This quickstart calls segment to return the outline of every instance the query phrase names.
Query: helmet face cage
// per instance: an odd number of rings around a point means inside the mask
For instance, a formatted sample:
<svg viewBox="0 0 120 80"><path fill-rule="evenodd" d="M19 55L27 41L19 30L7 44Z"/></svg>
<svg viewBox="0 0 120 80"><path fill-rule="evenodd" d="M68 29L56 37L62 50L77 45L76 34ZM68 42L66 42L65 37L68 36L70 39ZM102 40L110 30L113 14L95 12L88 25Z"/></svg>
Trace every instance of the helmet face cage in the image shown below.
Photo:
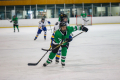
<svg viewBox="0 0 120 80"><path fill-rule="evenodd" d="M59 26L60 30L62 28L60 27L66 26L66 23L65 22L61 22Z"/></svg>
<svg viewBox="0 0 120 80"><path fill-rule="evenodd" d="M63 19L64 22L67 22L69 20L65 21L64 20L66 18L68 19L68 17L65 17Z"/></svg>

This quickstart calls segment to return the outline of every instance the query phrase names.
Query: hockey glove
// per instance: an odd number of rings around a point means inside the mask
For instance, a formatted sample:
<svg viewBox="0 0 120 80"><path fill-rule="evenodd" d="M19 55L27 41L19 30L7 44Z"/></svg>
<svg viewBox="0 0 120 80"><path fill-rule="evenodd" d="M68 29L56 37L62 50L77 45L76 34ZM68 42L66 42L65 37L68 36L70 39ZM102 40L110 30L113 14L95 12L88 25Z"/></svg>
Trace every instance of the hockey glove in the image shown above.
<svg viewBox="0 0 120 80"><path fill-rule="evenodd" d="M84 27L84 26L83 24L81 30L87 32L88 30L88 28Z"/></svg>
<svg viewBox="0 0 120 80"><path fill-rule="evenodd" d="M49 24L51 24L49 20L48 23Z"/></svg>
<svg viewBox="0 0 120 80"><path fill-rule="evenodd" d="M72 38L66 38L67 43L68 42L71 42L72 40Z"/></svg>

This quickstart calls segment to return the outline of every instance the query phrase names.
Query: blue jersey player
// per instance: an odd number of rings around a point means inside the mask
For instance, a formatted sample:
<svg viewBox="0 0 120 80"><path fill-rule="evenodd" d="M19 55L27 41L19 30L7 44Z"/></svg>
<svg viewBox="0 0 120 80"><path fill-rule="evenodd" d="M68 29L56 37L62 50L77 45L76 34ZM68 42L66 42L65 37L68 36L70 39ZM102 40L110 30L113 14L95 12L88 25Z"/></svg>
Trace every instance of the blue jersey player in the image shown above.
<svg viewBox="0 0 120 80"><path fill-rule="evenodd" d="M48 22L49 25L50 23L50 21L46 21L43 17L41 20L41 22L39 22L38 30L37 34L34 39L35 41L38 37L40 33L41 34L42 31L44 31L44 38L46 41L46 34L47 30L46 26L46 22Z"/></svg>

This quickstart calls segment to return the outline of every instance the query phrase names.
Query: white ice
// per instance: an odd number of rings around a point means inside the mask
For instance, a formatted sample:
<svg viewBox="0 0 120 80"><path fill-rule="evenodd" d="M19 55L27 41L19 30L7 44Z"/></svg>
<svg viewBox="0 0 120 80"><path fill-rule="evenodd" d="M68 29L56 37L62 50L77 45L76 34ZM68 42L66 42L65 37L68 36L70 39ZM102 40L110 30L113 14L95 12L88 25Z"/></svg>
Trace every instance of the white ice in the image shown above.
<svg viewBox="0 0 120 80"><path fill-rule="evenodd" d="M60 62L59 64L55 64L55 60L52 61L54 62L46 67L41 66L43 65L43 64L47 59L49 55L49 53L47 54L37 66L29 66L26 64L31 63L36 63L45 53L45 51L42 51L41 48L45 48L47 49L49 48L51 33L52 35L51 31L47 31L47 39L45 42L43 31L39 36L37 40L33 41L37 31L37 27L25 27L27 28L20 27L20 31L18 34L17 29L15 33L13 32L13 28L0 28L0 80L120 80L120 24L107 24L105 25L100 25L86 26L90 29L87 33L83 33L77 37L72 40L74 41L71 42L67 53L66 64L65 68L62 68ZM81 31L77 31L73 33L75 34L74 35L80 32Z"/></svg>

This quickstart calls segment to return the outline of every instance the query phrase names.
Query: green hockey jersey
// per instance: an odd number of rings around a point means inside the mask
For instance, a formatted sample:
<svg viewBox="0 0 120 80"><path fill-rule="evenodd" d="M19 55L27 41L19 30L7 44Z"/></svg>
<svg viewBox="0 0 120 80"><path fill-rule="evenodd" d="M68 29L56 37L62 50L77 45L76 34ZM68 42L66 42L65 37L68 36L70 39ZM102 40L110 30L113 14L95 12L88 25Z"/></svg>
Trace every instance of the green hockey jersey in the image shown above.
<svg viewBox="0 0 120 80"><path fill-rule="evenodd" d="M85 13L81 13L82 18L86 18L87 14Z"/></svg>
<svg viewBox="0 0 120 80"><path fill-rule="evenodd" d="M74 26L76 27L70 26L72 27L68 26L67 27L66 35L63 34L60 30L59 28L56 32L55 32L53 44L58 45L56 44L61 44L61 42L63 42L67 39L65 38L69 38L69 35L73 32L77 30L81 30L81 26ZM62 44L64 45L68 44L66 43Z"/></svg>
<svg viewBox="0 0 120 80"><path fill-rule="evenodd" d="M14 24L17 25L18 25L18 18L16 17L11 19L13 20L11 21L14 21Z"/></svg>

